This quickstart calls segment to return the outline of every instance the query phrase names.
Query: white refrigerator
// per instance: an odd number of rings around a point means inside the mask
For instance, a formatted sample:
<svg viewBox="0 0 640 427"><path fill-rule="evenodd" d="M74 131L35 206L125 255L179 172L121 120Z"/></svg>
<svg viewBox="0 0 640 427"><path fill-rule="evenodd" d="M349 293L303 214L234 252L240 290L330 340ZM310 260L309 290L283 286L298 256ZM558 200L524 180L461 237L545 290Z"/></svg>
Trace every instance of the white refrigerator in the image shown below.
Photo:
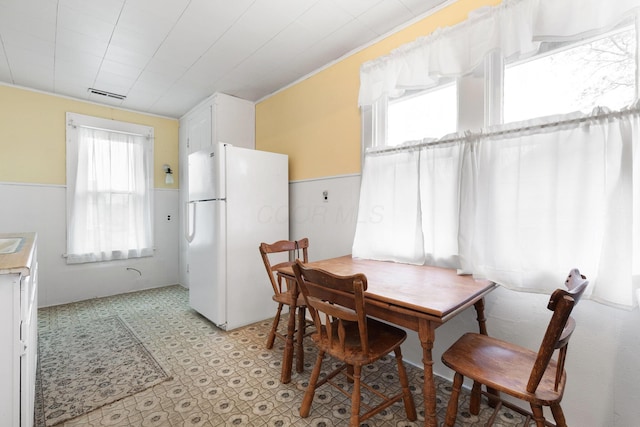
<svg viewBox="0 0 640 427"><path fill-rule="evenodd" d="M273 292L258 249L261 242L271 242L288 239L289 230L288 181L288 156L280 154L235 147L220 142L214 149L193 152L188 159L188 178L189 200L187 205L185 234L188 242L187 261L190 306L221 329L229 330L275 316L276 306L272 300Z"/></svg>

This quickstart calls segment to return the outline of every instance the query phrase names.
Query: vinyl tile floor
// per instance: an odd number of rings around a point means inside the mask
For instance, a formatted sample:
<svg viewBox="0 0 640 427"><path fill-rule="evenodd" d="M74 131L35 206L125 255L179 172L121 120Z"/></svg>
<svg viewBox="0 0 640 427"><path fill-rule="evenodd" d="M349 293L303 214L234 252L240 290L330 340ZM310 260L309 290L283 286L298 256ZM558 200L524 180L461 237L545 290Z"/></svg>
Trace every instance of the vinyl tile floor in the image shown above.
<svg viewBox="0 0 640 427"><path fill-rule="evenodd" d="M148 427L181 426L348 426L350 400L328 385L317 391L309 417L301 418L298 412L316 353L311 340L305 342L305 370L301 373L294 372L290 384L279 383L283 347L281 340L277 340L273 349L267 350L264 345L271 325L270 319L227 332L218 328L188 306L188 289L177 285L39 309L39 329L55 330L57 325L118 315L123 319L170 374L172 379L59 425L63 427L96 426L139 426ZM365 422L361 426L420 426L424 424L424 408L422 402L422 369L406 364L419 419L413 422L407 420L402 403L396 404ZM369 367L366 378L382 388L395 387L398 381L395 361L389 357ZM483 426L493 411L484 404L478 417L467 413L469 395L463 391L456 427ZM438 421L443 422L451 383L436 376ZM522 426L522 416L504 409L498 416L495 427ZM331 361L324 361L323 369L329 370Z"/></svg>

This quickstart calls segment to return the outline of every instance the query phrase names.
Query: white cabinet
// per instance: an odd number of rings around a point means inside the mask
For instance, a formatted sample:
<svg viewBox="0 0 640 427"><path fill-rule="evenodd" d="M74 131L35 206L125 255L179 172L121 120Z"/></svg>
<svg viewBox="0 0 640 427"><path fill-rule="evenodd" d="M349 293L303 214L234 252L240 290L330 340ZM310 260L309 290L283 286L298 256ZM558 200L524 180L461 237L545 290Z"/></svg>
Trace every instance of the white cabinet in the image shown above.
<svg viewBox="0 0 640 427"><path fill-rule="evenodd" d="M34 420L35 379L37 360L37 297L38 289L37 266L37 245L35 233L19 233L10 235L0 234L0 239L21 238L18 249L10 253L0 254L0 379L0 424L13 426L32 427Z"/></svg>
<svg viewBox="0 0 640 427"><path fill-rule="evenodd" d="M183 223L187 217L188 171L187 163L188 155L196 151L212 147L217 143L221 142L244 148L255 149L255 103L221 93L216 93L183 116L180 120L179 136L180 140L179 148L180 162L180 200L182 208L181 215ZM180 283L186 286L189 285L186 256L181 256L180 261ZM185 235L185 224L180 229L180 253L185 254L187 249Z"/></svg>
<svg viewBox="0 0 640 427"><path fill-rule="evenodd" d="M186 126L186 145L188 154L202 149L206 149L219 142L227 143L239 147L255 149L255 106L253 102L220 93L213 95L203 103L187 114L181 120L181 126Z"/></svg>

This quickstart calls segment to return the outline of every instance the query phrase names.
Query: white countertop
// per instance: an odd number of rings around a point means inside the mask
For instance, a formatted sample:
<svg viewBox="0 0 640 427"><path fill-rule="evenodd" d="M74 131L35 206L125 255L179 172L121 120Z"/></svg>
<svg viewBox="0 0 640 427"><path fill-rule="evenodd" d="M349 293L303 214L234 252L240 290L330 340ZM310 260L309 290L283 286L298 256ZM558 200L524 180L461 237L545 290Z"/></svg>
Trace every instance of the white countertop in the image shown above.
<svg viewBox="0 0 640 427"><path fill-rule="evenodd" d="M22 274L26 276L30 274L30 268L37 237L36 232L29 232L25 233L0 233L0 238L22 237L24 240L21 249L14 253L8 254L0 254L0 274Z"/></svg>

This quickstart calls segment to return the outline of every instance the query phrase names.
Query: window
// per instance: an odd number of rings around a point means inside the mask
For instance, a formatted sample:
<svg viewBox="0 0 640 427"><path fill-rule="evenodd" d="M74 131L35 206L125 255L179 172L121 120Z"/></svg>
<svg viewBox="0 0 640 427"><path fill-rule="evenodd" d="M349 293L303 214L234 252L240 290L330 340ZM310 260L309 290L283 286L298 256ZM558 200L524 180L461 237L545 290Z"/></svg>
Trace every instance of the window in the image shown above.
<svg viewBox="0 0 640 427"><path fill-rule="evenodd" d="M153 128L127 123L67 113L67 263L94 262L148 256L153 254L152 214L152 176Z"/></svg>
<svg viewBox="0 0 640 427"><path fill-rule="evenodd" d="M544 52L525 62L510 64L505 67L504 84L504 122L506 123L555 114L562 114L577 111L588 113L596 106L604 106L616 110L630 105L635 97L635 64L636 42L635 27L627 26L620 30L612 32L600 37L576 43L545 43L540 47Z"/></svg>
<svg viewBox="0 0 640 427"><path fill-rule="evenodd" d="M454 82L431 89L411 94L389 102L388 108L387 137L386 145L393 146L409 141L416 141L425 138L432 138L436 139L456 131L457 119L457 88Z"/></svg>
<svg viewBox="0 0 640 427"><path fill-rule="evenodd" d="M541 2L533 0L504 0L498 7L479 10L477 15L460 24L402 46L385 56L361 65L361 86L358 101L362 109L363 167L358 218L352 254L360 257L453 267L511 288L542 292L549 292L571 266L583 265L590 281L589 297L614 306L635 307L640 297L640 150L637 143L640 126L638 47L639 11L632 1L593 1L587 9L579 1ZM432 87L444 78L456 79L455 93L449 99L458 99L458 107L446 116L457 123L457 134L432 143L427 139L443 137L448 131L435 131L426 125L417 100L431 96L437 91L407 94L410 89ZM420 143L386 149L384 145L396 145L408 140L424 140ZM427 101L444 108L450 108L441 101Z"/></svg>

